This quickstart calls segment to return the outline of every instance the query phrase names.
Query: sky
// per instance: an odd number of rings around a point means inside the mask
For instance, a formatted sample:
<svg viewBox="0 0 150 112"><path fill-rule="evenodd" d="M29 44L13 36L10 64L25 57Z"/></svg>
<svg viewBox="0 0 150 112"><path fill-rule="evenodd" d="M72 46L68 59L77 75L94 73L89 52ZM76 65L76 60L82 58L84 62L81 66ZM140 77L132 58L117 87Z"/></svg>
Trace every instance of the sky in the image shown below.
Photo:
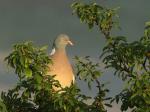
<svg viewBox="0 0 150 112"><path fill-rule="evenodd" d="M105 40L102 34L95 28L91 30L88 29L87 25L81 24L78 18L74 15L72 15L72 11L70 6L73 0L0 0L0 91L6 91L11 88L15 85L17 81L17 77L11 69L7 67L6 63L2 60L10 53L13 44L26 41L33 41L37 46L48 45L48 53L50 53L54 38L60 33L64 33L68 35L72 39L75 44L73 47L68 47L67 50L71 63L75 55L82 56L91 56L92 60L96 61L102 50L105 45ZM95 0L100 4L111 8L120 6L118 12L121 30L115 28L112 32L113 35L122 35L127 37L129 41L137 40L143 35L144 27L144 23L149 20L150 20L150 16L149 12L150 8L150 0ZM101 79L102 82L109 82L108 87L110 91L109 95L113 96L120 92L123 87L123 83L118 77L113 75L113 71L111 70L105 71L104 69L104 74ZM79 85L83 91L83 93L88 93L90 95L95 95L96 93L94 89L87 91L87 87L85 84L79 82ZM115 104L114 108L108 111L111 112L119 112L119 106Z"/></svg>

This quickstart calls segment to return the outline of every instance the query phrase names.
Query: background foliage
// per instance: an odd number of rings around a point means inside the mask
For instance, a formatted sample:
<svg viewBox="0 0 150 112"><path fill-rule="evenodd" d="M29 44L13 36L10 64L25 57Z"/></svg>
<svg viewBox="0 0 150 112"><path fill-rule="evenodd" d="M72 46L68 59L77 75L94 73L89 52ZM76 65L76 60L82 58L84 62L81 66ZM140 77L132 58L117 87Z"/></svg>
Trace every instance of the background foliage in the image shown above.
<svg viewBox="0 0 150 112"><path fill-rule="evenodd" d="M92 62L89 56L81 57L76 56L75 61L76 79L86 82L90 90L92 82L95 82L98 92L94 99L89 96L82 94L80 88L76 84L72 84L71 87L62 88L62 89L58 91L54 91L52 87L56 86L61 88L61 86L57 80L53 80L55 76L45 76L47 69L47 65L52 63L46 51L47 47L45 46L41 47L37 47L31 42L25 42L14 45L11 53L4 59L7 63L14 71L17 75L19 80L15 88L1 93L0 111L5 112L107 112L106 106L112 107L110 103L114 102L121 103L120 111L125 111L130 108L133 112L150 112L150 69L150 22L145 23L145 30L143 36L139 40L132 42L128 42L125 36L117 36L115 37L111 35L111 30L114 26L118 26L118 17L116 12L118 8L110 9L100 5L94 2L90 3L84 3L80 1L75 1L71 6L73 10L73 14L78 16L81 22L87 24L91 30L95 25L101 33L103 33L106 40L106 45L103 49L103 52L100 57L100 62L102 61L105 65L105 69L114 68L114 75L118 76L121 80L125 81L126 85L122 90L115 98L107 97L107 93L109 90L105 88L105 84L102 84L98 81L102 73L100 69L99 63ZM91 104L85 103L90 100L94 100Z"/></svg>

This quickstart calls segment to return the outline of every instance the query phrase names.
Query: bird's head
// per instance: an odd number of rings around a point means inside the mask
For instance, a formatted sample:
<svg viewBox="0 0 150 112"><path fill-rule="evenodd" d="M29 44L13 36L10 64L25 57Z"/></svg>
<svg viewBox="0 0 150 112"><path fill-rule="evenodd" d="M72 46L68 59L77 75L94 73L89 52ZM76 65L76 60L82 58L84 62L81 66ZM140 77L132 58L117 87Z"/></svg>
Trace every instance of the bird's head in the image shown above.
<svg viewBox="0 0 150 112"><path fill-rule="evenodd" d="M68 45L74 46L73 45L73 44L69 38L66 34L62 34L58 35L54 42L54 45L56 49L63 49Z"/></svg>

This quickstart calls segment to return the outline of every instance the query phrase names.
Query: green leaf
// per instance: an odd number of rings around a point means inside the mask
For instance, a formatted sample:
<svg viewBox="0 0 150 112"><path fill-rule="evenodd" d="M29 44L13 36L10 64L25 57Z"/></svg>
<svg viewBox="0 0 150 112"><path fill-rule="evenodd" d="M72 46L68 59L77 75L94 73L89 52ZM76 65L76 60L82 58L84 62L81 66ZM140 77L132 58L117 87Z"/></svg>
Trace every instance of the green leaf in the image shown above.
<svg viewBox="0 0 150 112"><path fill-rule="evenodd" d="M41 83L43 77L41 75L37 74L34 76L36 83Z"/></svg>
<svg viewBox="0 0 150 112"><path fill-rule="evenodd" d="M0 112L8 112L5 104L1 101L0 102Z"/></svg>
<svg viewBox="0 0 150 112"><path fill-rule="evenodd" d="M32 70L28 68L26 69L25 70L25 74L26 78L31 78L32 76Z"/></svg>
<svg viewBox="0 0 150 112"><path fill-rule="evenodd" d="M43 51L47 50L48 46L47 45L42 47L41 46L40 50Z"/></svg>
<svg viewBox="0 0 150 112"><path fill-rule="evenodd" d="M101 76L101 72L99 71L94 71L94 73L95 77L93 78L97 79L97 77Z"/></svg>
<svg viewBox="0 0 150 112"><path fill-rule="evenodd" d="M145 26L150 26L150 21L149 21L145 23Z"/></svg>

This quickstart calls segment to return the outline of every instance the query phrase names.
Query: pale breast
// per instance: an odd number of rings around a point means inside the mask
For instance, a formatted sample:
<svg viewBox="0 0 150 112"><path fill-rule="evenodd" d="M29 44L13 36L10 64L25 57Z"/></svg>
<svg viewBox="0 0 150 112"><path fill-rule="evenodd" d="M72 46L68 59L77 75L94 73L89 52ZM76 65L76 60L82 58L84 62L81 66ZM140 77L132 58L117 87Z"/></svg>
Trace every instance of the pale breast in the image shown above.
<svg viewBox="0 0 150 112"><path fill-rule="evenodd" d="M49 70L48 75L56 75L55 79L59 81L62 86L63 87L70 86L73 80L74 83L74 76L72 68L70 63L69 62L69 61L66 55L64 53L63 55L58 53L56 53L51 57L53 64L49 66L50 68L50 72Z"/></svg>

